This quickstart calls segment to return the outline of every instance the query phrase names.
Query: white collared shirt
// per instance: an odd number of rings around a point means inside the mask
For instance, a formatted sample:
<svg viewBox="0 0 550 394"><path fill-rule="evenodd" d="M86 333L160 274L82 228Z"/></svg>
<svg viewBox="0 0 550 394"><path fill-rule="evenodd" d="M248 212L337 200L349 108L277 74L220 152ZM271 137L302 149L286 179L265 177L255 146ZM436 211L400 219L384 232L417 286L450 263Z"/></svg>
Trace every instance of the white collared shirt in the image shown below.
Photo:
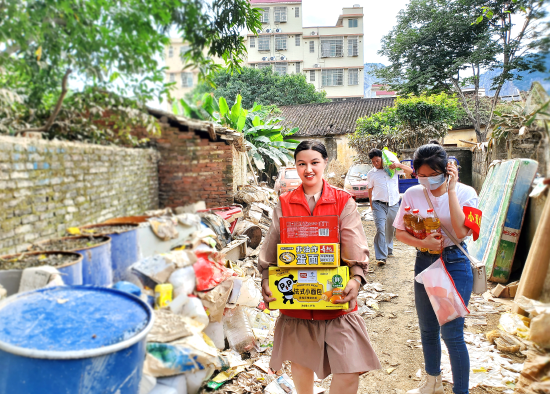
<svg viewBox="0 0 550 394"><path fill-rule="evenodd" d="M367 188L372 189L372 199L378 201L387 202L389 206L393 206L399 202L399 195L398 180L400 171L395 174L391 179L384 169L379 169L373 168L367 175Z"/></svg>

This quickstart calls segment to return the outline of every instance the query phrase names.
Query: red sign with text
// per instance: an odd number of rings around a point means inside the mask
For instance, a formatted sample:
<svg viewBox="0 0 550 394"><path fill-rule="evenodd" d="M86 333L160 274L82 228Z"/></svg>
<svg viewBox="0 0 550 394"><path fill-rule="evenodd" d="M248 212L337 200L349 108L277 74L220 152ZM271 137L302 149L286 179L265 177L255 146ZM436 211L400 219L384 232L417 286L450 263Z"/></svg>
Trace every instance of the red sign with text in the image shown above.
<svg viewBox="0 0 550 394"><path fill-rule="evenodd" d="M338 216L308 216L304 217L280 217L280 235L282 244L311 243L339 243L339 229Z"/></svg>
<svg viewBox="0 0 550 394"><path fill-rule="evenodd" d="M475 242L478 239L480 230L482 215L482 211L478 209L471 207L466 206L462 208L465 215L465 226L471 229L473 233L473 238Z"/></svg>

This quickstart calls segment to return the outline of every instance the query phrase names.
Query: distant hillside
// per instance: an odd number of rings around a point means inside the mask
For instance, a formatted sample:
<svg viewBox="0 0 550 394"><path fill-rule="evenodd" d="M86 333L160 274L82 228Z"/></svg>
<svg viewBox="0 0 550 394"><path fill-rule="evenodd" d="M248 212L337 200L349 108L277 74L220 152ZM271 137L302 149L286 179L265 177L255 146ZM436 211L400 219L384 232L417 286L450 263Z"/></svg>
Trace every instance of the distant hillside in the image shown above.
<svg viewBox="0 0 550 394"><path fill-rule="evenodd" d="M546 79L550 76L550 72L542 73L537 71L532 73L526 72L517 73L521 78L505 83L501 91L500 96L516 95L518 90L523 91L529 91L533 82L540 82L546 91L550 94L550 80ZM487 96L494 96L495 91L491 89L492 79L499 75L501 70L495 70L489 71L481 75L480 80L480 87L485 88ZM548 71L550 69L550 55L548 55L545 60L545 65Z"/></svg>
<svg viewBox="0 0 550 394"><path fill-rule="evenodd" d="M367 98L374 97L371 93L371 87L374 83L378 82L377 81L376 77L372 74L372 70L377 67L385 67L385 65L381 63L365 63L364 66L364 97Z"/></svg>
<svg viewBox="0 0 550 394"><path fill-rule="evenodd" d="M540 82L546 91L550 94L550 79L549 81L550 73L550 55L547 55L545 62L547 73L542 73L537 71L532 73L526 72L522 72L518 74L521 78L506 83L501 90L500 96L504 96L517 95L518 90L523 91L529 91L533 82ZM381 63L364 63L364 98L374 97L371 93L371 85L377 82L376 77L372 74L372 70L376 67L385 67L385 65ZM492 80L495 77L500 74L500 70L492 70L482 74L480 78L480 87L485 88L487 96L493 96L495 91L491 90Z"/></svg>

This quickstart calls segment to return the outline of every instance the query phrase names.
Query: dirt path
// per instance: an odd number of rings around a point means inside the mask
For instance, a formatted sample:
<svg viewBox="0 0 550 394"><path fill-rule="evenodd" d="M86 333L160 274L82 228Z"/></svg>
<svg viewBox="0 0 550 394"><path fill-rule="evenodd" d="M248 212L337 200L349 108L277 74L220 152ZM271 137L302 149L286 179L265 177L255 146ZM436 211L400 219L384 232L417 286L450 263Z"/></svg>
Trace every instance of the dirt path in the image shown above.
<svg viewBox="0 0 550 394"><path fill-rule="evenodd" d="M388 259L387 265L379 267L372 263L370 268L373 272L368 274L367 281L371 283L378 282L382 284L385 292L395 293L399 295L388 302L379 302L380 309L376 316L364 317L372 343L382 365L382 369L365 374L360 379L359 393L402 394L418 385L420 379L416 378L416 374L419 369L423 369L423 354L420 345L420 335L414 303L414 294L413 289L415 249L398 241L394 241L394 257ZM373 221L363 221L364 226L371 252L371 257L374 261L373 239L376 232ZM444 383L446 394L452 394L452 388L450 384ZM483 327L483 331L494 328L496 322L488 321L488 327ZM328 388L330 384L330 376L322 382L322 386ZM487 393L484 389L474 388L471 393ZM359 207L360 212L369 207ZM471 330L476 332L480 330Z"/></svg>

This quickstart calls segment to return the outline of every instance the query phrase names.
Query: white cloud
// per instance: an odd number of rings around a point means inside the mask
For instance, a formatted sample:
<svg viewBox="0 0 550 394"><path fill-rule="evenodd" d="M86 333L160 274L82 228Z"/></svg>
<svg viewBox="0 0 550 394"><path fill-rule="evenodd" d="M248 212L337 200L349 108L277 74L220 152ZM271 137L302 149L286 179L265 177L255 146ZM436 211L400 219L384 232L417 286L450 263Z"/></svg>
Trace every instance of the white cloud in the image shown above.
<svg viewBox="0 0 550 394"><path fill-rule="evenodd" d="M399 11L405 7L409 0L388 0L384 1L366 0L348 0L344 1L326 0L303 0L303 26L334 26L341 12L343 7L350 7L357 3L363 7L364 19L364 61L370 63L380 62L387 64L387 59L377 53L381 46L381 40L392 28L396 23L396 17Z"/></svg>

